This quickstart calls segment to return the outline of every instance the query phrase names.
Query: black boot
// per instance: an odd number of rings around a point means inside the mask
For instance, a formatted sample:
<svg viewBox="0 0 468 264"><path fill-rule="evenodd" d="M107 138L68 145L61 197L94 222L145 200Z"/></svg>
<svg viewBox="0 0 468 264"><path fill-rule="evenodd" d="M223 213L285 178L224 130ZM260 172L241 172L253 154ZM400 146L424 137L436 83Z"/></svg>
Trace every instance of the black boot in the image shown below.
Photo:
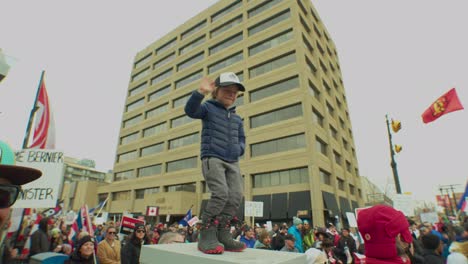
<svg viewBox="0 0 468 264"><path fill-rule="evenodd" d="M218 240L217 236L218 222L216 219L203 217L202 220L202 225L200 229L198 245L198 249L204 253L209 254L221 254L224 252L224 248L222 244Z"/></svg>
<svg viewBox="0 0 468 264"><path fill-rule="evenodd" d="M245 243L244 243L234 240L230 231L231 227L237 219L226 215L222 215L217 217L219 221L218 232L217 237L219 242L223 244L226 251L238 252L243 251L246 247Z"/></svg>

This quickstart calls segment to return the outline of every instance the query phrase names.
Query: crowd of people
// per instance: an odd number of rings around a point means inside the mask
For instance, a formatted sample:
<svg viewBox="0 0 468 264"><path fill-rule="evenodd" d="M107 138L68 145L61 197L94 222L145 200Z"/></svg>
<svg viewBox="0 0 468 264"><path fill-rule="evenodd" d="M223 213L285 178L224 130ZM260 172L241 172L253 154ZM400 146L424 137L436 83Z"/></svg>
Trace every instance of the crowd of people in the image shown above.
<svg viewBox="0 0 468 264"><path fill-rule="evenodd" d="M432 225L428 223L418 223L405 217L399 212L390 207L375 206L379 211L383 209L390 210L386 215L380 216L373 212L371 221L367 221L364 213L358 221L359 229L345 227L338 230L334 224L329 223L324 227L312 226L310 221L294 217L291 222L276 223L269 227L265 224L251 226L244 222L238 222L229 229L233 239L252 249L302 253L307 254L307 263L335 263L339 264L360 263L359 257L367 256L366 263L434 263L463 264L468 263L468 222L461 225L454 225L450 223ZM60 220L54 221L48 218L44 218L40 221L38 230L31 234L30 256L45 252L55 252L71 256L66 263L86 263L117 264L138 263L142 245L180 243L194 243L199 241L199 235L203 224L201 220L192 226L182 226L176 222L171 225L160 223L153 225L136 224L135 228L128 236L119 234L120 222L111 221L94 227L94 233L90 234L85 231L80 232L73 240L69 239L71 229ZM398 258L402 262L390 262L394 257ZM383 262L375 261L383 257Z"/></svg>

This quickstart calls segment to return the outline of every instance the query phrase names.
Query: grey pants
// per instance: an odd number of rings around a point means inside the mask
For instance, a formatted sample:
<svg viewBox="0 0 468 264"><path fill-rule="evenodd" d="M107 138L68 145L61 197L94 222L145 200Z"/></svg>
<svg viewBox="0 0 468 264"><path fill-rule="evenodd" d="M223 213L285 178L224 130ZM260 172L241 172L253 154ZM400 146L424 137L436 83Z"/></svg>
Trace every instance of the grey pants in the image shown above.
<svg viewBox="0 0 468 264"><path fill-rule="evenodd" d="M243 194L243 183L238 162L229 163L217 158L212 157L202 158L202 170L204 178L211 193L211 198L204 209L203 216L208 218L212 218L219 215L235 216L241 202Z"/></svg>

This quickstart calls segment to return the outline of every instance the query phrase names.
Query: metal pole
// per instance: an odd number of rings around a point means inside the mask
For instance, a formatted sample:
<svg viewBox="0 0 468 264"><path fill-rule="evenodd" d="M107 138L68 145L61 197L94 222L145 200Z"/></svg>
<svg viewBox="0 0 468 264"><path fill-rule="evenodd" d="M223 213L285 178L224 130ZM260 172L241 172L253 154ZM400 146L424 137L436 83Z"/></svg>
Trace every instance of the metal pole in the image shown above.
<svg viewBox="0 0 468 264"><path fill-rule="evenodd" d="M386 115L387 129L388 133L390 150L391 156L391 164L390 164L392 168L395 184L397 194L401 194L402 193L401 190L398 173L397 169L397 165L394 156L395 156L395 152L393 148L392 137L390 130L390 123L388 119L388 115Z"/></svg>
<svg viewBox="0 0 468 264"><path fill-rule="evenodd" d="M445 201L445 197L444 196L442 187L439 188L441 195L441 197L443 200L445 213L448 219L449 214L448 213L448 209Z"/></svg>

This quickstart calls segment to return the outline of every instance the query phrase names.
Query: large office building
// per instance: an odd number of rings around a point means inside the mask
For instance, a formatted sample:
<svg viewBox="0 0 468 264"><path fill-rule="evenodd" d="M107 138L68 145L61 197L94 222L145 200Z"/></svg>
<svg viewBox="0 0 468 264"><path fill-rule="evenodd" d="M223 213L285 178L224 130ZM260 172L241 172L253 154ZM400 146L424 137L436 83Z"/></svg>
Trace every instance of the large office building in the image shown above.
<svg viewBox="0 0 468 264"><path fill-rule="evenodd" d="M213 80L222 72L235 72L241 79L247 90L237 98L237 113L243 118L246 137L246 151L240 162L244 183L244 201L260 201L264 202L263 217L254 218L260 221L285 221L299 214L303 218L312 218L315 225L346 218L345 213L363 204L360 179L347 103L335 45L313 6L309 0L270 0L266 1L222 0L187 21L137 54L133 66L121 127L115 162L113 184L98 187L99 201L111 195L106 209L112 214L130 213L144 214L147 206L159 206L162 220L168 215L182 217L191 206L195 215L206 205L210 194L201 173L200 148L201 122L185 115L184 106L192 91L198 88L201 78L207 76ZM243 209L238 212L243 217Z"/></svg>

